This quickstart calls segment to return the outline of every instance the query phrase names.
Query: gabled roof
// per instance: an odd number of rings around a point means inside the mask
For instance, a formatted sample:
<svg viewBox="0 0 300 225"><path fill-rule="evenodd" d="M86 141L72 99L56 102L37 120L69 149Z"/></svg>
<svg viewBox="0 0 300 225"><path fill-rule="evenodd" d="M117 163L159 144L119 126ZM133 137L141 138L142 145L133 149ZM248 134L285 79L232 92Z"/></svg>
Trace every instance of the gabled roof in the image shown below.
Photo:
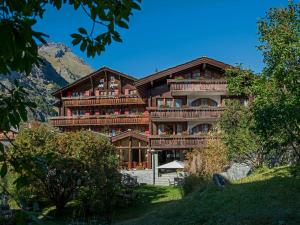
<svg viewBox="0 0 300 225"><path fill-rule="evenodd" d="M149 76L143 78L136 81L134 85L139 86L158 79L163 78L174 73L182 71L199 65L204 64L208 64L214 66L223 70L233 67L231 65L206 57L202 57L196 59L174 67L169 68L153 74Z"/></svg>
<svg viewBox="0 0 300 225"><path fill-rule="evenodd" d="M124 132L118 135L112 137L111 140L112 142L116 142L117 141L128 137L132 137L143 141L146 142L148 142L148 138L147 136L142 134L135 131L127 131L125 132Z"/></svg>
<svg viewBox="0 0 300 225"><path fill-rule="evenodd" d="M81 78L77 80L72 83L71 83L52 93L53 97L54 96L58 94L62 91L64 91L77 84L85 80L86 80L95 75L102 72L109 72L113 74L119 75L126 78L131 80L136 81L137 79L131 76L120 72L107 67L103 67L98 70Z"/></svg>

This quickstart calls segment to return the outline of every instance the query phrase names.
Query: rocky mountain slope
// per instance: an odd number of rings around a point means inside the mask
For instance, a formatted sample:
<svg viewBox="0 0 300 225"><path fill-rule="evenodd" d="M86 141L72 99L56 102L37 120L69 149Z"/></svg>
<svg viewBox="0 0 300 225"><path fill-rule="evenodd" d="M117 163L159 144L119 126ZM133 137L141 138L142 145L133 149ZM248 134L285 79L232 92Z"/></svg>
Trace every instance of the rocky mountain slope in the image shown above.
<svg viewBox="0 0 300 225"><path fill-rule="evenodd" d="M42 59L45 62L38 67L34 66L30 75L30 76L14 73L8 76L0 74L0 82L5 82L8 86L14 79L18 79L28 92L31 99L37 103L39 111L46 115L55 115L55 110L53 106L55 100L51 93L61 87L92 72L92 68L89 66L81 59L72 52L70 48L61 43L49 43L39 47L39 54Z"/></svg>

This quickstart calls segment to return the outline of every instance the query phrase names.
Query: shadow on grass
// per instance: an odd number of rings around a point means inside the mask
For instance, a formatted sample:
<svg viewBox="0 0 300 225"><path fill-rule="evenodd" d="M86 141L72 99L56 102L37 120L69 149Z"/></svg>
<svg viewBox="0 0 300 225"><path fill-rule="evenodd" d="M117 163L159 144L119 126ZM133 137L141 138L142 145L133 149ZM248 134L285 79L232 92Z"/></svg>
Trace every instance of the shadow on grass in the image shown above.
<svg viewBox="0 0 300 225"><path fill-rule="evenodd" d="M137 198L130 204L122 207L118 206L114 215L114 222L133 219L145 214L171 201L177 200L181 198L181 193L178 188L170 187L165 187L145 185L146 186L142 186L138 187L133 191L137 194Z"/></svg>
<svg viewBox="0 0 300 225"><path fill-rule="evenodd" d="M228 224L232 225L239 224L248 225L271 224L288 224L286 225L300 224L300 179L299 175L300 167L296 168L275 168L271 171L267 171L236 183L229 184L223 188L212 186L202 192L196 192L189 195L181 200L156 205L152 212L146 213L139 218L119 223L121 225L148 225L152 224L159 225L170 224L174 225L197 224Z"/></svg>

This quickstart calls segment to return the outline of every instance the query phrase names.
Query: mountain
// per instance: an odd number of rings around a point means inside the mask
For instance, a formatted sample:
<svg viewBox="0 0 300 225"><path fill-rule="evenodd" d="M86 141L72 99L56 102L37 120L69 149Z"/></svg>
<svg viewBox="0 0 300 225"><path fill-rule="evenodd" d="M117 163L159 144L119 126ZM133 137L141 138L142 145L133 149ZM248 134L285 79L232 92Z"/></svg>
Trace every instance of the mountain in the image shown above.
<svg viewBox="0 0 300 225"><path fill-rule="evenodd" d="M80 58L73 53L69 47L61 43L55 43L51 42L40 46L38 51L40 56L43 60L43 64L33 67L30 75L28 76L14 72L8 76L0 74L0 82L10 85L16 78L27 91L32 101L36 102L38 106L37 110L46 116L55 114L55 108L53 105L55 102L55 98L50 94L54 91L65 85L74 81L92 72L94 70Z"/></svg>
<svg viewBox="0 0 300 225"><path fill-rule="evenodd" d="M92 68L86 64L83 60L74 54L69 47L61 43L53 43L53 42L39 47L39 55L52 65L55 70L65 81L69 83L74 81L89 73L93 72Z"/></svg>

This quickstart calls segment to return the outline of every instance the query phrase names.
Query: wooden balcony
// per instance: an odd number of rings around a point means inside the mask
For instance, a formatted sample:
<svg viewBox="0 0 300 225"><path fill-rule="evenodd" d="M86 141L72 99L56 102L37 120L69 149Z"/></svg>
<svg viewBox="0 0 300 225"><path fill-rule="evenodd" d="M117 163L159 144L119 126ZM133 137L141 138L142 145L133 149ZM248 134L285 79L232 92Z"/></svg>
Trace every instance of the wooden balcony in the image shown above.
<svg viewBox="0 0 300 225"><path fill-rule="evenodd" d="M10 140L14 140L17 134L12 132L9 132L5 134L1 132L0 135L0 141Z"/></svg>
<svg viewBox="0 0 300 225"><path fill-rule="evenodd" d="M150 143L151 148L159 150L160 149L188 149L198 147L203 147L206 143L208 139L208 135L153 135L149 137Z"/></svg>
<svg viewBox="0 0 300 225"><path fill-rule="evenodd" d="M193 94L197 94L201 95L205 94L210 95L226 95L227 93L227 81L225 80L181 80L169 79L167 81L170 86L170 90L172 94L176 96Z"/></svg>
<svg viewBox="0 0 300 225"><path fill-rule="evenodd" d="M97 126L116 125L135 125L133 124L142 125L148 125L149 123L149 118L143 115L144 116L134 115L119 115L117 116L92 116L70 117L51 117L50 121L52 125L60 127L65 126Z"/></svg>
<svg viewBox="0 0 300 225"><path fill-rule="evenodd" d="M119 105L144 105L145 103L142 98L136 97L100 97L92 96L88 97L87 96L83 97L78 97L62 98L64 106L68 107L87 106L98 106Z"/></svg>
<svg viewBox="0 0 300 225"><path fill-rule="evenodd" d="M164 121L168 122L169 121L202 121L200 120L207 121L216 121L221 115L225 109L222 107L208 107L202 108L198 107L178 108L149 108L151 107L147 108L150 113L150 117L152 121L157 122Z"/></svg>

